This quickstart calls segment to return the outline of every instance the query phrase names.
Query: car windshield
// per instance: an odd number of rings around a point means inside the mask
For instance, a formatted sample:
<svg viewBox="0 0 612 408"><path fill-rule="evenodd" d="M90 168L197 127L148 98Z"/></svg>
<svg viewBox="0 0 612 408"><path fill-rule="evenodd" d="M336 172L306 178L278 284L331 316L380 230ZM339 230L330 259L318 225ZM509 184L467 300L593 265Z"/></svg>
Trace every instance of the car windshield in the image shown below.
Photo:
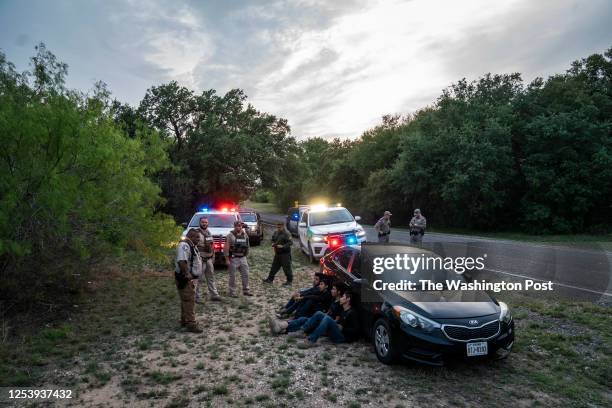
<svg viewBox="0 0 612 408"><path fill-rule="evenodd" d="M257 218L255 213L240 213L241 220L245 222L257 222Z"/></svg>
<svg viewBox="0 0 612 408"><path fill-rule="evenodd" d="M310 225L315 226L351 222L355 220L348 210L344 209L335 210L321 211L310 212L309 217Z"/></svg>
<svg viewBox="0 0 612 408"><path fill-rule="evenodd" d="M205 214L193 217L188 227L199 227L199 220L204 217L208 219L209 223L209 228L232 228L236 217L234 214Z"/></svg>

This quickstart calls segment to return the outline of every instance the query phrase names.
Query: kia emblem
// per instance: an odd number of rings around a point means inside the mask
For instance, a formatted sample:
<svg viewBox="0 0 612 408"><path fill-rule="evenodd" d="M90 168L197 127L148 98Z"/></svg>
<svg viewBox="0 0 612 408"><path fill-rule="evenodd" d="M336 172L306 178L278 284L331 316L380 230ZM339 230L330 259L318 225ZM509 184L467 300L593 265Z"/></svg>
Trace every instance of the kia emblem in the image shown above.
<svg viewBox="0 0 612 408"><path fill-rule="evenodd" d="M473 326L478 324L479 323L478 320L469 320L468 323Z"/></svg>

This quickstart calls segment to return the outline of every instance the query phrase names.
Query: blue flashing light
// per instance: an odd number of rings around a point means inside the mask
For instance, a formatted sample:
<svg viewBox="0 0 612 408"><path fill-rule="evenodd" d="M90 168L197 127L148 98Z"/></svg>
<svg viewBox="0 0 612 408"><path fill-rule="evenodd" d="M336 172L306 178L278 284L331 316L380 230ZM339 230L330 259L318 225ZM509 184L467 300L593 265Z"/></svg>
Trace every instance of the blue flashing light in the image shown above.
<svg viewBox="0 0 612 408"><path fill-rule="evenodd" d="M298 220L299 216L300 215L296 212L294 213L293 213L291 218L294 220Z"/></svg>
<svg viewBox="0 0 612 408"><path fill-rule="evenodd" d="M207 212L209 211L208 207L201 207L200 210L200 212Z"/></svg>
<svg viewBox="0 0 612 408"><path fill-rule="evenodd" d="M352 236L351 236L347 238L347 244L352 245L353 245L357 243L357 241L356 237Z"/></svg>

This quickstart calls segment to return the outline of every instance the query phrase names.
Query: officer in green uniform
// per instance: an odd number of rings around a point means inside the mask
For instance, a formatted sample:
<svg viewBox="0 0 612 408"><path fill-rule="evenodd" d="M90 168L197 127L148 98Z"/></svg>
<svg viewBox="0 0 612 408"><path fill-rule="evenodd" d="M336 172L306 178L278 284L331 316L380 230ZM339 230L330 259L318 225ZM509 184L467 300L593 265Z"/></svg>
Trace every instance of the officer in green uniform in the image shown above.
<svg viewBox="0 0 612 408"><path fill-rule="evenodd" d="M245 296L253 296L249 288L249 266L247 261L247 257L249 250L249 240L248 235L244 229L241 221L235 221L233 230L227 235L224 250L229 277L229 297L237 297L236 290L236 270L240 270L243 294Z"/></svg>
<svg viewBox="0 0 612 408"><path fill-rule="evenodd" d="M272 246L275 253L271 268L268 277L262 281L268 283L272 283L276 274L282 266L284 272L286 277L286 281L283 285L287 286L291 285L293 278L291 260L291 248L293 244L293 240L291 234L287 231L283 222L277 222L277 229L272 236Z"/></svg>

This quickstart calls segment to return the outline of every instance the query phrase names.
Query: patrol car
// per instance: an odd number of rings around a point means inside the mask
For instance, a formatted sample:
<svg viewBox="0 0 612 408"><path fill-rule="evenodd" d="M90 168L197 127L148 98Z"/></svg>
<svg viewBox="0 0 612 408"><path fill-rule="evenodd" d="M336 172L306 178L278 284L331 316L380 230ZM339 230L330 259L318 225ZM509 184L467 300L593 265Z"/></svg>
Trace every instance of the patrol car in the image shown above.
<svg viewBox="0 0 612 408"><path fill-rule="evenodd" d="M298 224L298 231L300 247L304 253L308 256L311 262L315 262L332 250L344 245L357 246L366 241L366 233L362 226L356 222L360 220L359 216L355 217L345 208L339 205L335 206L317 205L313 205L301 211L300 220Z"/></svg>
<svg viewBox="0 0 612 408"><path fill-rule="evenodd" d="M240 209L239 214L241 219L246 226L246 231L249 237L250 244L255 245L259 245L263 241L264 235L264 230L260 214L254 211L244 209Z"/></svg>
<svg viewBox="0 0 612 408"><path fill-rule="evenodd" d="M181 224L185 229L182 234L182 239L186 236L187 232L190 228L198 228L200 218L207 217L209 222L208 228L213 238L213 247L215 254L215 263L224 263L223 251L227 235L234 227L234 222L241 219L239 214L235 208L225 207L210 210L204 207L194 214L189 222Z"/></svg>

